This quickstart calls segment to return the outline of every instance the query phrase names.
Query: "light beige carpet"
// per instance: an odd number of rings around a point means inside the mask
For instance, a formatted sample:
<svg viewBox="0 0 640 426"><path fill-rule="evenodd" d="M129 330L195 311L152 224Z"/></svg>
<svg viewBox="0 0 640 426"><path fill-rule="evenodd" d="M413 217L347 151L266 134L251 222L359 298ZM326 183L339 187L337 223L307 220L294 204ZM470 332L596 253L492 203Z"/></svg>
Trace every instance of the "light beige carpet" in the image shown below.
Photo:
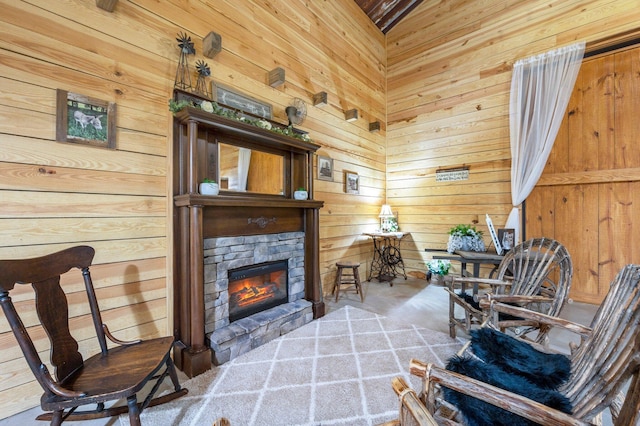
<svg viewBox="0 0 640 426"><path fill-rule="evenodd" d="M408 374L409 359L416 358L441 365L461 347L461 341L454 340L447 335L401 322L350 306L346 306L247 353L223 365L183 383L190 390L188 395L173 402L145 410L142 415L142 425L211 425L217 417L227 417L233 426L284 425L375 425L396 418L398 409L397 398L391 388L391 378L402 375L416 390L420 382ZM122 425L129 425L127 416L120 416Z"/></svg>

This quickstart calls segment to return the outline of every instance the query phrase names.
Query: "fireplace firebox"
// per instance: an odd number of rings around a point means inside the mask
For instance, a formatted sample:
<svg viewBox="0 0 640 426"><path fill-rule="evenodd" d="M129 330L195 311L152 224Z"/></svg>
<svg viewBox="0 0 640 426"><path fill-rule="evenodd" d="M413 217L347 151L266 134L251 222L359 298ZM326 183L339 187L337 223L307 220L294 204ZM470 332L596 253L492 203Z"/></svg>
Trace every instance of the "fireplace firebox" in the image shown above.
<svg viewBox="0 0 640 426"><path fill-rule="evenodd" d="M229 286L229 321L232 322L287 302L288 298L288 260L282 260L234 269L228 272Z"/></svg>

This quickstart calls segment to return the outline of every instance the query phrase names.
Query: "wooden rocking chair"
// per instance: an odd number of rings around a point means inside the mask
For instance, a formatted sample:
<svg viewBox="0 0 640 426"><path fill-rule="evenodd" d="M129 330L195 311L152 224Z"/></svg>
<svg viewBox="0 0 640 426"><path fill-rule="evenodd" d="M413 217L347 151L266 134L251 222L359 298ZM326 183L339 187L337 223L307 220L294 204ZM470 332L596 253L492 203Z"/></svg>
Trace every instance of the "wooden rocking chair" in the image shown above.
<svg viewBox="0 0 640 426"><path fill-rule="evenodd" d="M572 414L566 414L524 397L433 365L414 360L410 364L411 373L423 378L423 400L427 410L439 424L451 425L464 424L462 417L455 407L442 399L442 386L496 406L530 420L545 425L600 425L600 415L608 407L615 426L636 425L640 423L640 265L627 265L615 278L605 299L593 319L591 328L557 318L490 300L482 302L493 313L500 312L527 318L576 333L581 337L579 345L570 343L571 374L568 381L558 389L573 405Z"/></svg>
<svg viewBox="0 0 640 426"><path fill-rule="evenodd" d="M537 238L523 242L506 253L498 268L496 278L456 277L445 289L449 294L449 325L451 338L456 338L456 327L462 328L466 333L470 332L473 326L479 326L487 320L487 314L479 306L479 300L486 294L496 295L497 300L526 307L553 316L558 316L565 303L569 293L573 272L571 257L565 247L553 239ZM502 316L496 319L495 326L503 330L508 328L521 337L535 331L535 341L541 343L545 341L548 329L534 321ZM491 290L483 294L478 294L479 285L489 286ZM456 307L462 308L465 317L456 317ZM469 285L474 289L471 295L466 290Z"/></svg>
<svg viewBox="0 0 640 426"><path fill-rule="evenodd" d="M44 391L41 401L42 410L50 412L39 416L37 420L50 420L52 425L59 425L65 420L85 420L117 415L128 412L131 425L140 425L140 413L144 408L166 402L186 394L188 389L181 388L170 354L174 337L164 337L144 341L124 342L113 337L102 320L89 271L95 252L93 248L86 246L78 246L42 257L20 260L0 260L0 304L30 368ZM60 284L60 276L74 268L81 270L101 352L85 360L78 350L78 342L70 335L67 298ZM35 294L35 306L41 324L49 338L51 351L51 361L55 374L55 379L40 358L36 348L16 310L10 296L15 285L32 284ZM168 375L175 391L154 399L156 391ZM156 381L150 393L142 403L138 403L136 394L152 379ZM105 408L104 402L127 399L127 406ZM76 411L76 408L89 404L98 404L94 410ZM106 338L118 346L108 349Z"/></svg>

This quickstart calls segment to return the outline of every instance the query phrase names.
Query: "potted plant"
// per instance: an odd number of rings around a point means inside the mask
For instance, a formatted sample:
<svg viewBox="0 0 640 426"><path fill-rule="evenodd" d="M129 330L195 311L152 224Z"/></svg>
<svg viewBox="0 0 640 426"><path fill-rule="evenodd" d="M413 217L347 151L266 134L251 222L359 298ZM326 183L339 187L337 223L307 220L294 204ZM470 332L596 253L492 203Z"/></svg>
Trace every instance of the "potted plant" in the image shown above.
<svg viewBox="0 0 640 426"><path fill-rule="evenodd" d="M202 182L200 183L199 188L200 194L205 195L218 195L219 191L219 186L215 181L208 178L204 178Z"/></svg>
<svg viewBox="0 0 640 426"><path fill-rule="evenodd" d="M294 191L294 199L299 200L307 200L308 198L308 193L304 187L301 187Z"/></svg>
<svg viewBox="0 0 640 426"><path fill-rule="evenodd" d="M448 274L451 266L450 260L433 259L427 263L428 272L431 276L432 283L440 285L444 284L444 276Z"/></svg>
<svg viewBox="0 0 640 426"><path fill-rule="evenodd" d="M457 250L468 251L485 251L485 245L482 238L483 232L470 225L460 224L450 229L449 234L449 240L447 246L447 250L450 254Z"/></svg>

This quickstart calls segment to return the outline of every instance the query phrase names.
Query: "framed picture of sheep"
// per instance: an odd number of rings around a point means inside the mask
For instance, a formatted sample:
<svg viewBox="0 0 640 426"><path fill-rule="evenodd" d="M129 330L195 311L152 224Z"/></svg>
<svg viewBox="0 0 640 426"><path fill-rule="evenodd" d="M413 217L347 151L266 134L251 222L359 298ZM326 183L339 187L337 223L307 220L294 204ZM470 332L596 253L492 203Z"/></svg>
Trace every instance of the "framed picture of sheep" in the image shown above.
<svg viewBox="0 0 640 426"><path fill-rule="evenodd" d="M84 144L111 149L115 149L115 134L116 104L82 95L73 93L58 89L56 104L56 137L57 141Z"/></svg>

